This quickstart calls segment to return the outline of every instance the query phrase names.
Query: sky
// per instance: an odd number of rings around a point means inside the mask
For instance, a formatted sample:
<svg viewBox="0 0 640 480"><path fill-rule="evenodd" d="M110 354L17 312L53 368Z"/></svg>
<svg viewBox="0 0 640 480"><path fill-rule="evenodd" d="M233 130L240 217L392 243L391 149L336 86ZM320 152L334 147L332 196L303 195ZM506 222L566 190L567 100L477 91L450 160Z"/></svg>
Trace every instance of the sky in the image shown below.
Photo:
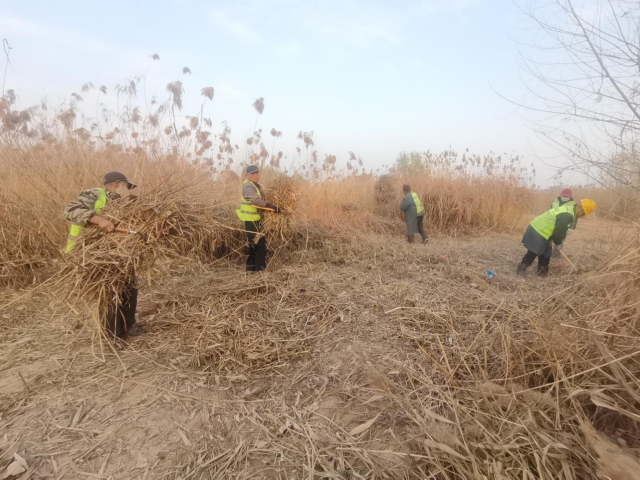
<svg viewBox="0 0 640 480"><path fill-rule="evenodd" d="M186 92L183 113L197 113L202 102L201 87L214 86L215 100L204 108L218 130L223 119L231 127L233 143L241 143L257 125L267 132L273 128L284 132L277 146L290 156L298 131L313 131L319 154L334 154L343 166L350 150L362 157L368 169L391 165L401 150L436 151L468 148L476 154L515 152L537 165L537 183L548 184L555 171L537 161L535 154L548 154L525 123L529 112L518 110L499 95L519 100L525 93L517 62L519 41L527 41L531 33L522 28L523 16L511 0L440 0L390 1L236 0L232 2L183 0L35 1L12 2L0 0L0 36L9 40L11 65L6 72L6 88L15 89L21 107L37 104L46 98L49 106L64 103L87 82L106 86L110 92L125 79L142 73L147 80L139 89L137 103L144 108L152 97L166 98L165 85L176 78L183 81ZM251 105L257 97L264 97L265 112L258 119ZM85 106L90 113L92 99L85 97ZM161 56L158 62L149 61L154 52ZM193 75L180 74L186 65Z"/></svg>

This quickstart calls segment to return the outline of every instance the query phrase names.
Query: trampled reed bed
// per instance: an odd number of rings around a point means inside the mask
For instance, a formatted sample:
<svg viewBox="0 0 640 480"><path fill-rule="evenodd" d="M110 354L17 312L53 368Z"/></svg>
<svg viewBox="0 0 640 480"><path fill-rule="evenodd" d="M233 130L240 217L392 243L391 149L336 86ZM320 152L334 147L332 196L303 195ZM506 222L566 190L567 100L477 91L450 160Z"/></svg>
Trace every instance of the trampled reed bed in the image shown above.
<svg viewBox="0 0 640 480"><path fill-rule="evenodd" d="M425 457L453 478L558 478L575 479L604 477L631 480L637 478L640 462L627 447L640 444L640 365L638 358L640 345L638 308L640 271L638 243L636 238L612 253L610 260L568 288L560 290L537 307L520 308L513 305L506 313L499 304L490 315L471 316L465 324L442 324L427 335L413 329L411 336L416 339L436 335L443 338L453 334L455 341L452 348L431 348L432 356L444 351L439 374L429 374L416 363L407 370L408 390L397 400L424 437ZM428 397L427 405L418 408L418 399L407 400L414 395Z"/></svg>

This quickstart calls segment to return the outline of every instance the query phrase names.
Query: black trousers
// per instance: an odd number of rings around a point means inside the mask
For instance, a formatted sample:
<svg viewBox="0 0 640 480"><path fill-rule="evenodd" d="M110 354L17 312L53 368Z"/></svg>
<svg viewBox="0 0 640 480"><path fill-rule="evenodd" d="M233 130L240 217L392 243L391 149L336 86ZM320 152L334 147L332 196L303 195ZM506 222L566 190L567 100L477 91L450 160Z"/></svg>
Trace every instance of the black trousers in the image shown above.
<svg viewBox="0 0 640 480"><path fill-rule="evenodd" d="M418 231L422 237L422 241L426 240L427 238L427 234L424 228L424 215L421 215L417 217L417 219ZM407 235L409 244L414 242L414 236L412 233L411 235Z"/></svg>
<svg viewBox="0 0 640 480"><path fill-rule="evenodd" d="M537 255L533 252L528 250L522 259L522 263L528 267L532 265L536 257L538 258L538 269L540 270L544 269L548 269L551 257L545 257L543 253L543 255Z"/></svg>
<svg viewBox="0 0 640 480"><path fill-rule="evenodd" d="M114 302L107 306L106 310L102 313L105 323L105 328L109 336L123 336L129 328L136 324L136 314L138 294L138 290L133 283L126 286L124 292L122 293L120 302Z"/></svg>
<svg viewBox="0 0 640 480"><path fill-rule="evenodd" d="M246 265L246 271L261 271L266 269L266 259L267 253L266 240L264 236L260 236L258 242L254 244L254 240L257 233L261 231L261 221L254 222L252 221L245 221L245 230L247 230L247 236L249 245L248 248L248 255Z"/></svg>

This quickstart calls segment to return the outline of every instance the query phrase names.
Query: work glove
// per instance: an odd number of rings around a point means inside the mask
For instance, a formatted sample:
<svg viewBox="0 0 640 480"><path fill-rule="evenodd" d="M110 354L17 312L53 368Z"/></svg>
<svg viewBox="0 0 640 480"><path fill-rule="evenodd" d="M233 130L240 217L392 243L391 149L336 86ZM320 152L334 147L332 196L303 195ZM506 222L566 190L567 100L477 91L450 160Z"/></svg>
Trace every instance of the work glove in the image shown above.
<svg viewBox="0 0 640 480"><path fill-rule="evenodd" d="M560 251L562 245L554 245L553 247L552 254L552 258L558 258L561 256Z"/></svg>
<svg viewBox="0 0 640 480"><path fill-rule="evenodd" d="M280 208L272 204L268 203L266 205L266 208L272 209L275 213L280 213Z"/></svg>

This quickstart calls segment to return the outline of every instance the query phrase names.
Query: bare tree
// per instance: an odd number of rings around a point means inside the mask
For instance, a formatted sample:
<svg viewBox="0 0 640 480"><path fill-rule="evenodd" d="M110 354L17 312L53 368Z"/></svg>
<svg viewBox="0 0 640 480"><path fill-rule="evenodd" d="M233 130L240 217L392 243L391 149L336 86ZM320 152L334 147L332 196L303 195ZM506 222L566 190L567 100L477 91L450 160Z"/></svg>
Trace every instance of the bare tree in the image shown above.
<svg viewBox="0 0 640 480"><path fill-rule="evenodd" d="M621 0L535 0L519 7L529 20L532 42L519 42L520 62L527 91L525 98L520 101L509 100L535 113L531 124L541 138L560 152L567 161L564 168L580 172L604 186L618 188L624 186L640 194L640 159L637 153L640 136L640 2Z"/></svg>

